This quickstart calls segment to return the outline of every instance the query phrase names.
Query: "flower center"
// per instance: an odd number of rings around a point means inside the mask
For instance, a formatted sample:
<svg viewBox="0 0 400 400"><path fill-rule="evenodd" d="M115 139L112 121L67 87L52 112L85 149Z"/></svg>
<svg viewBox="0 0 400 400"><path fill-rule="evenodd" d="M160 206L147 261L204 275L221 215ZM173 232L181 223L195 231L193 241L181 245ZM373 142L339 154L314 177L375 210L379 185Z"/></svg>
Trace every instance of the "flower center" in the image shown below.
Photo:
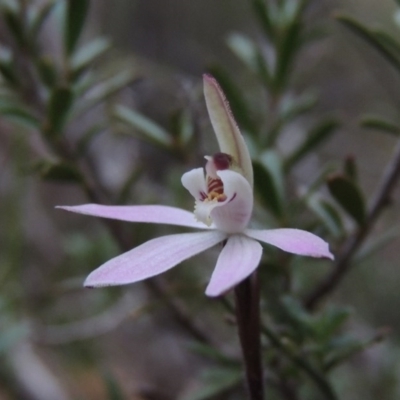
<svg viewBox="0 0 400 400"><path fill-rule="evenodd" d="M224 193L224 188L222 180L218 176L216 172L222 170L229 169L232 163L232 158L229 154L223 153L217 153L211 157L206 157L207 159L206 170L207 194L204 194L204 197L203 201L213 201L222 202L226 200L226 196Z"/></svg>

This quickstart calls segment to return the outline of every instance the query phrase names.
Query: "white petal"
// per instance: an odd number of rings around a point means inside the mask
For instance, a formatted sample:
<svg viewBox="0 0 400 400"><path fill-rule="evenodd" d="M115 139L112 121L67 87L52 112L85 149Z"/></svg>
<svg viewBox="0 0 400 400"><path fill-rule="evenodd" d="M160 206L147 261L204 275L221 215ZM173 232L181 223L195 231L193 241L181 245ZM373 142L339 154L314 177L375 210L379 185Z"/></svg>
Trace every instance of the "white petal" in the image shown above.
<svg viewBox="0 0 400 400"><path fill-rule="evenodd" d="M248 181L251 187L253 186L253 172L251 160L247 146L233 116L228 103L222 90L216 80L210 75L203 75L204 93L207 107L211 122L216 135L221 152L231 155L241 168L245 177Z"/></svg>
<svg viewBox="0 0 400 400"><path fill-rule="evenodd" d="M333 259L334 257L329 250L329 246L327 242L312 233L298 229L282 228L284 229L258 230L249 229L245 231L246 235L253 238L275 246L287 252L295 254L309 256L318 258L323 257Z"/></svg>
<svg viewBox="0 0 400 400"><path fill-rule="evenodd" d="M56 207L68 211L87 215L138 223L151 223L166 224L182 226L203 229L208 229L205 225L196 221L193 213L179 208L157 205L123 206L110 206L94 204L84 204L86 205L72 206L59 206Z"/></svg>
<svg viewBox="0 0 400 400"><path fill-rule="evenodd" d="M226 201L217 204L211 211L211 218L216 228L224 232L233 233L241 232L246 228L251 217L253 206L253 193L250 185L246 179L240 174L236 172L227 170L217 172L223 183L224 187L224 192L227 197Z"/></svg>
<svg viewBox="0 0 400 400"><path fill-rule="evenodd" d="M218 296L224 293L245 279L258 267L262 254L262 246L256 241L241 235L232 235L229 239L221 252L216 266L213 273L209 284L206 290L207 296Z"/></svg>
<svg viewBox="0 0 400 400"><path fill-rule="evenodd" d="M213 226L215 227L211 218L211 211L216 207L220 206L222 204L215 200L211 200L205 199L204 201L198 200L196 200L195 205L194 215L197 220L209 227Z"/></svg>
<svg viewBox="0 0 400 400"><path fill-rule="evenodd" d="M129 284L146 279L164 272L170 269L185 260L211 247L225 239L226 235L220 232L214 231L206 232L190 233L171 235L153 239L129 251L110 260L94 271L88 276L84 284L87 287L97 287Z"/></svg>
<svg viewBox="0 0 400 400"><path fill-rule="evenodd" d="M203 198L202 194L206 195L207 191L204 169L202 168L198 168L187 172L182 176L181 180L182 184L191 194L196 200Z"/></svg>

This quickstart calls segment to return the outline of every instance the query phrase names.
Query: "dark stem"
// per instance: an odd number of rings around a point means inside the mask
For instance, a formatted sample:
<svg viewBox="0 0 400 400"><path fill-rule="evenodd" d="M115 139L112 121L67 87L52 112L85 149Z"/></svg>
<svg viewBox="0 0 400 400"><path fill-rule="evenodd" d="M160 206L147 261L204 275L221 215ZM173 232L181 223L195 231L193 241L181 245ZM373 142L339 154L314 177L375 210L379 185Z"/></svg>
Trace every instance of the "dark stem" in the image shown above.
<svg viewBox="0 0 400 400"><path fill-rule="evenodd" d="M269 340L274 347L278 350L289 360L290 360L312 380L319 389L326 399L333 400L337 400L337 398L326 378L316 369L312 366L304 356L289 345L286 344L275 331L264 322L260 321L260 327L261 333ZM220 299L224 307L231 312L234 312L234 308L225 297ZM279 386L279 384L275 382L275 385Z"/></svg>
<svg viewBox="0 0 400 400"><path fill-rule="evenodd" d="M261 356L260 325L260 308L259 285L256 273L255 273L237 286L234 291L235 295L236 315L238 328L238 332L242 350L245 365L246 377L250 400L264 400L263 374Z"/></svg>
<svg viewBox="0 0 400 400"><path fill-rule="evenodd" d="M400 141L392 159L387 166L382 178L380 186L373 199L371 205L366 221L363 226L358 229L358 231L345 242L343 249L337 258L334 268L328 276L322 280L312 293L305 299L305 306L310 310L314 309L321 300L334 290L342 280L345 275L351 267L351 262L352 258L361 246L371 230L375 222L383 210L390 202L390 197L400 176Z"/></svg>

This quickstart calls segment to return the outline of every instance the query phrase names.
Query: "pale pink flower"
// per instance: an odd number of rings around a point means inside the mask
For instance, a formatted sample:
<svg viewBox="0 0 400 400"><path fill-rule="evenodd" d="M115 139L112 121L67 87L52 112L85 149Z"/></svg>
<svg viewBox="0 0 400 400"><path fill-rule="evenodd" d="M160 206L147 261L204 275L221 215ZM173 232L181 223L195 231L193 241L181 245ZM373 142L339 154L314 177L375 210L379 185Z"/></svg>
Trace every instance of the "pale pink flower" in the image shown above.
<svg viewBox="0 0 400 400"><path fill-rule="evenodd" d="M158 205L124 206L108 206L93 204L59 207L65 210L83 214L132 222L168 224L200 229L200 232L169 235L153 239L129 251L110 260L91 273L85 281L85 287L97 287L128 284L144 280L164 272L184 261L220 243L224 244L206 291L207 296L219 296L235 286L251 274L258 267L262 254L262 247L258 241L272 245L287 252L305 256L333 258L327 243L317 236L307 231L296 229L281 229L257 230L248 228L253 208L253 174L251 160L243 138L234 120L222 91L216 81L210 76L204 75L204 91L208 110L221 152L207 159L206 169L200 168L189 171L182 176L182 184L191 193L195 200L195 214L179 208Z"/></svg>

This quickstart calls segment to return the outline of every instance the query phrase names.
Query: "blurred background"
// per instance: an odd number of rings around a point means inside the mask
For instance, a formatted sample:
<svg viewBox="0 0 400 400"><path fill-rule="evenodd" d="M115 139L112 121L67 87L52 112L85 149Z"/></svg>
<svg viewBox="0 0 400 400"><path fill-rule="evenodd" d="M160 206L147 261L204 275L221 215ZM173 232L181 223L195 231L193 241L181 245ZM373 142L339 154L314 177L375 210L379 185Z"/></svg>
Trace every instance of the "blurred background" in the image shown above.
<svg viewBox="0 0 400 400"><path fill-rule="evenodd" d="M274 48L266 39L250 0L190 1L92 0L78 43L82 46L100 35L110 40L111 45L89 66L97 78L74 82L76 108L71 108L61 141L42 140L52 113L40 120L51 88L23 92L19 98L41 122L36 127L15 112L1 99L0 110L0 399L100 399L145 399L164 400L244 399L237 368L229 375L220 365L239 365L240 355L232 317L220 302L202 295L218 253L210 251L167 273L155 283L97 290L82 289L82 282L87 274L106 260L120 253L126 242L131 248L154 236L181 231L177 228L121 223L108 227L99 219L69 214L53 208L57 205L70 205L96 201L115 204L167 204L192 209L192 200L180 185L180 176L190 168L203 165L203 155L217 151L202 95L201 76L205 71L229 77L246 102L249 115L236 118L247 135L254 125L266 130L279 111L273 99L297 99L303 94L319 98L305 114L282 125L272 148L284 157L293 153L307 130L321 117L335 120L335 132L295 163L285 179L287 198L299 198L327 165L335 172L342 169L347 160L356 160L358 183L368 203L379 186L382 175L396 145L396 134L360 126L364 115L377 115L399 125L400 87L399 73L375 49L340 23L336 15L350 15L370 28L380 27L397 39L400 31L396 18L398 8L394 0L311 1L302 15L302 28L312 36L292 60L290 76L279 96L270 96L234 49L240 35L257 43L267 59ZM349 358L328 375L341 399L396 399L400 394L400 320L398 314L400 284L398 223L400 196L398 187L391 195L391 203L373 227L368 244L340 285L320 307L343 306L350 314L339 330L366 342L364 351ZM38 37L43 60L53 59L55 70L66 72L62 35L62 9L57 5L47 17ZM331 268L328 262L293 261L291 295L301 299ZM305 229L315 230L332 243L334 253L357 228L350 214L342 216L343 233L319 227L305 210L288 220ZM0 25L1 52L18 49L18 42L10 33L7 12ZM296 398L273 390L270 399L325 399L306 382ZM52 169L64 155L70 163L76 163L89 177L84 185L72 170ZM279 226L261 199L255 214L264 226ZM16 93L26 82L13 86L4 77L0 95L6 98L10 86ZM280 278L278 272L262 272L271 286ZM19 1L18 5L43 7L46 1ZM258 142L250 133L248 139L256 159ZM266 304L277 293L266 283ZM13 9L14 1L0 1L3 10ZM67 152L69 146L82 151L78 157ZM318 189L323 197L331 196L323 184ZM29 50L19 58L29 65ZM63 89L68 86L65 76L59 80ZM272 317L279 331L283 324ZM114 86L105 88L114 75ZM127 114L126 109L135 110L135 115ZM168 145L170 139L179 146Z"/></svg>

